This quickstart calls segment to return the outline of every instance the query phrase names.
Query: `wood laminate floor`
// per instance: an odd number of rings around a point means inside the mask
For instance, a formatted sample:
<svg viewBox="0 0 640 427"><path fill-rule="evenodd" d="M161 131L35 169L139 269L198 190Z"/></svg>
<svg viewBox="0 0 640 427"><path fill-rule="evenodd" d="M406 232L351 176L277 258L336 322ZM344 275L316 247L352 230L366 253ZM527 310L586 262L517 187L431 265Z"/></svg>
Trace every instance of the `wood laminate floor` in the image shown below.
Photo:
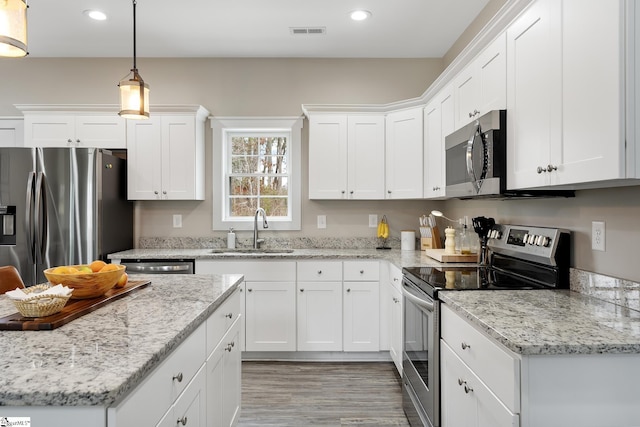
<svg viewBox="0 0 640 427"><path fill-rule="evenodd" d="M359 363L355 362L263 362L245 361L242 365L242 410L239 427L266 426L410 426L402 409L402 398L400 380L392 363L376 362Z"/></svg>

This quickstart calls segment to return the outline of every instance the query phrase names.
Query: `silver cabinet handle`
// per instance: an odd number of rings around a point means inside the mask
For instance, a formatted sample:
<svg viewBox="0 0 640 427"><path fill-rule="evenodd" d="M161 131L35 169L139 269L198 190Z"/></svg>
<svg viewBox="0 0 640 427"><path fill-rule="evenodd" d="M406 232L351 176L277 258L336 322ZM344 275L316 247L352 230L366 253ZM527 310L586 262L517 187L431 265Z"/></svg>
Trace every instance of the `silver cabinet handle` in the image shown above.
<svg viewBox="0 0 640 427"><path fill-rule="evenodd" d="M183 374L181 372L177 375L173 376L172 380L177 380L178 382L182 382L183 378Z"/></svg>
<svg viewBox="0 0 640 427"><path fill-rule="evenodd" d="M253 291L250 287L248 290L248 292L252 292Z"/></svg>
<svg viewBox="0 0 640 427"><path fill-rule="evenodd" d="M460 378L458 378L458 382L459 386L461 386L466 383L465 381Z"/></svg>
<svg viewBox="0 0 640 427"><path fill-rule="evenodd" d="M301 287L300 292L304 292L304 288L302 288Z"/></svg>
<svg viewBox="0 0 640 427"><path fill-rule="evenodd" d="M177 424L182 424L183 426L187 424L187 420L188 421L186 416L183 417L178 419L176 423Z"/></svg>
<svg viewBox="0 0 640 427"><path fill-rule="evenodd" d="M557 166L555 166L550 164L548 165L547 166L547 171L550 172L555 171L557 170Z"/></svg>
<svg viewBox="0 0 640 427"><path fill-rule="evenodd" d="M230 344L228 344L225 349L225 351L231 352L232 351L232 347L234 347Z"/></svg>
<svg viewBox="0 0 640 427"><path fill-rule="evenodd" d="M537 169L537 173L540 174L544 172L546 172L546 168L544 168L540 166L538 166Z"/></svg>
<svg viewBox="0 0 640 427"><path fill-rule="evenodd" d="M345 194L346 192L347 191L343 190L342 189L341 194Z"/></svg>
<svg viewBox="0 0 640 427"><path fill-rule="evenodd" d="M318 270L317 274L320 275L322 274L322 270Z"/></svg>
<svg viewBox="0 0 640 427"><path fill-rule="evenodd" d="M233 318L233 313L228 313L230 314L226 314L225 317L231 319Z"/></svg>
<svg viewBox="0 0 640 427"><path fill-rule="evenodd" d="M393 280L395 282L397 282L399 279L396 277L394 277Z"/></svg>
<svg viewBox="0 0 640 427"><path fill-rule="evenodd" d="M349 292L347 293L351 292L351 289L350 288L347 288L346 292Z"/></svg>
<svg viewBox="0 0 640 427"><path fill-rule="evenodd" d="M387 191L389 195L390 194L393 192L390 190Z"/></svg>
<svg viewBox="0 0 640 427"><path fill-rule="evenodd" d="M468 344L464 342L461 343L461 347L464 351L465 350L469 348L470 348L472 347Z"/></svg>
<svg viewBox="0 0 640 427"><path fill-rule="evenodd" d="M360 270L360 274L364 274L364 270Z"/></svg>
<svg viewBox="0 0 640 427"><path fill-rule="evenodd" d="M469 387L465 382L464 389L465 393L467 394L471 392L473 392L473 388Z"/></svg>

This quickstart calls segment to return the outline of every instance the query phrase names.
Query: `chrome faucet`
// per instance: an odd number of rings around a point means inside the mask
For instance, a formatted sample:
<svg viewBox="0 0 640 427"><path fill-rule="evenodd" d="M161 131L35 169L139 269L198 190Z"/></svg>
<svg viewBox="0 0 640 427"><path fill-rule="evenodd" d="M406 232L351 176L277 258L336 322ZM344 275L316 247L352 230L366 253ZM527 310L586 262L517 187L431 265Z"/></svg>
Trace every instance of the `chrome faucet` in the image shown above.
<svg viewBox="0 0 640 427"><path fill-rule="evenodd" d="M263 219L263 228L266 229L268 228L267 216L263 208L258 208L255 213L254 218L253 241L253 248L258 250L260 243L264 242L264 239L258 239L258 215L261 214Z"/></svg>

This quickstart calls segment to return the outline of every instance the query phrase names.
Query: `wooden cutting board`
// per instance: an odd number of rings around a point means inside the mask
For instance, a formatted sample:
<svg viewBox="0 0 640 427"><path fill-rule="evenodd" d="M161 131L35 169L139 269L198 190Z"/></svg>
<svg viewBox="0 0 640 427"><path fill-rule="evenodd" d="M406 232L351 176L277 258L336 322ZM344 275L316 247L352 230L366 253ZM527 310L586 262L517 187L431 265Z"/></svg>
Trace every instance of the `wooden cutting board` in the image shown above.
<svg viewBox="0 0 640 427"><path fill-rule="evenodd" d="M134 281L130 280L124 288L113 288L103 295L99 297L87 299L70 299L60 312L49 316L36 318L24 317L18 312L0 319L0 330L52 330L70 322L109 303L125 296L134 291L150 285L151 281Z"/></svg>
<svg viewBox="0 0 640 427"><path fill-rule="evenodd" d="M443 249L425 249L425 254L430 257L440 262L447 263L478 263L478 253L470 254L445 254Z"/></svg>

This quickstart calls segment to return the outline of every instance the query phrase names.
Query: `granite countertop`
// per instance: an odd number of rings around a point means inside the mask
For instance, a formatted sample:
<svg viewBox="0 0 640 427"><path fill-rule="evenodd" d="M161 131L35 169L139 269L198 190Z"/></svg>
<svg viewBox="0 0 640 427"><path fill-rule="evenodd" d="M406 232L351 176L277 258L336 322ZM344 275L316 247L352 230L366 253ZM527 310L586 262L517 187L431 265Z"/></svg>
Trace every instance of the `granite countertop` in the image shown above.
<svg viewBox="0 0 640 427"><path fill-rule="evenodd" d="M445 291L439 293L440 299L457 313L478 327L497 341L516 353L524 355L593 354L640 354L640 312L575 292L567 290L501 290L499 291L471 291L467 292Z"/></svg>
<svg viewBox="0 0 640 427"><path fill-rule="evenodd" d="M267 259L290 260L323 259L366 259L385 260L390 262L399 268L406 267L437 267L445 265L426 255L424 251L410 251L395 249L386 250L362 249L294 249L290 252L272 253L214 253L212 249L166 249L134 249L110 254L108 259L211 259L228 260L239 259L246 260L250 259L261 260ZM456 263L455 266L476 265L472 264Z"/></svg>
<svg viewBox="0 0 640 427"><path fill-rule="evenodd" d="M125 396L224 301L242 281L242 275L205 275L181 276L179 287L173 275L140 275L135 278L151 280L150 285L52 331L0 331L2 375L0 379L0 406L110 406ZM15 312L15 305L4 295L0 295L0 318Z"/></svg>

